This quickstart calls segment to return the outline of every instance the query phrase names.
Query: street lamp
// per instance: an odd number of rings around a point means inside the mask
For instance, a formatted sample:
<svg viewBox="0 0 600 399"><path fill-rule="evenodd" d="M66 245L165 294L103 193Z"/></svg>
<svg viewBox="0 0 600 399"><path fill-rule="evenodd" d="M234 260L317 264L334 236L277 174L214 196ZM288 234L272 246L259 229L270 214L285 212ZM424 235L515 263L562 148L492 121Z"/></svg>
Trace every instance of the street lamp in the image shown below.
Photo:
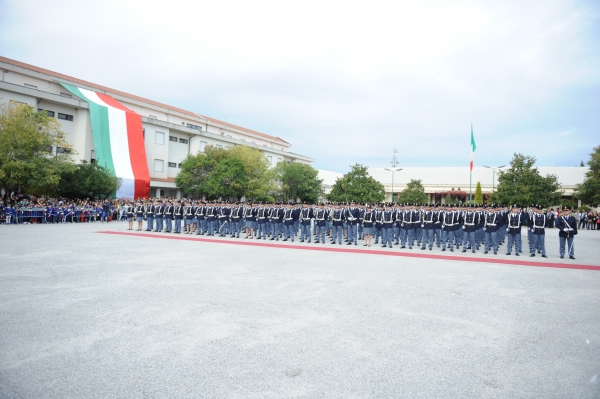
<svg viewBox="0 0 600 399"><path fill-rule="evenodd" d="M493 193L495 190L495 170L505 167L507 165L498 166L500 167L495 167L495 168L483 165L486 168L492 169L493 173Z"/></svg>
<svg viewBox="0 0 600 399"><path fill-rule="evenodd" d="M391 201L393 204L394 200L394 173L403 169L401 168L396 168L396 167L399 163L396 156L397 152L397 149L393 149L393 158L390 164L393 168L384 168L385 170L393 172L392 173L392 184Z"/></svg>

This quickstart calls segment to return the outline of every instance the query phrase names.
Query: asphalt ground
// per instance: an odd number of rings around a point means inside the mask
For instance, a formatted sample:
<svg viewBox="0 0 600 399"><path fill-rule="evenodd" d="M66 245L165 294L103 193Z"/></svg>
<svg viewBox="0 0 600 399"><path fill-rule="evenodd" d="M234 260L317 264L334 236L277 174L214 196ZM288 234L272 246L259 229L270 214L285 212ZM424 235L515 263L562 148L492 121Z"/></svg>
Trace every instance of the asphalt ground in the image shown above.
<svg viewBox="0 0 600 399"><path fill-rule="evenodd" d="M600 231L582 231L575 240L575 261L558 259L558 232L549 230L546 242L549 259L451 252L408 250L250 240L125 231L127 223L0 226L0 398L178 398L201 397L232 398L596 398L600 397Z"/></svg>

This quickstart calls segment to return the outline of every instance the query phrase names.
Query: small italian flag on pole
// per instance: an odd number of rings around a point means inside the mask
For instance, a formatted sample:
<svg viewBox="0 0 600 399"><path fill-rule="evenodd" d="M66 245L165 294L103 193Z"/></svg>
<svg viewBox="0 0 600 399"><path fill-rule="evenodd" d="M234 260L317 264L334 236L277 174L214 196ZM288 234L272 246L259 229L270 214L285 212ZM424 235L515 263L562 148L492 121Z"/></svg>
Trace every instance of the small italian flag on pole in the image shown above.
<svg viewBox="0 0 600 399"><path fill-rule="evenodd" d="M471 147L470 168L470 201L472 201L472 172L474 164L474 153L476 150L476 145L474 137L473 129L473 125L471 123Z"/></svg>

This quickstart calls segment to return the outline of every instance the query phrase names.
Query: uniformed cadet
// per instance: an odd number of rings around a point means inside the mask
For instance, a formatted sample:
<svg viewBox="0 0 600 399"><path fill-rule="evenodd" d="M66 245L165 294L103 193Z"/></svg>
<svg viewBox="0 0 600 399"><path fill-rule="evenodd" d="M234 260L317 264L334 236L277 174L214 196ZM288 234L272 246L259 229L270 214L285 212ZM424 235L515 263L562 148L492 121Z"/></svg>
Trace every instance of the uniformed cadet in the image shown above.
<svg viewBox="0 0 600 399"><path fill-rule="evenodd" d="M383 230L383 217L382 213L383 211L378 204L375 204L373 208L374 216L374 225L373 232L374 240L374 244L378 244L380 237L383 243L383 236L382 238Z"/></svg>
<svg viewBox="0 0 600 399"><path fill-rule="evenodd" d="M382 234L382 247L386 247L393 248L394 221L392 208L388 205L388 206L384 205L381 215L382 229L381 228Z"/></svg>
<svg viewBox="0 0 600 399"><path fill-rule="evenodd" d="M365 244L363 246L371 247L372 236L374 225L374 213L372 208L368 205L367 205L364 212L362 224L363 224L363 228Z"/></svg>
<svg viewBox="0 0 600 399"><path fill-rule="evenodd" d="M135 214L136 220L138 223L138 227L137 231L142 231L142 224L145 212L145 208L141 201L138 201L138 203L135 210Z"/></svg>
<svg viewBox="0 0 600 399"><path fill-rule="evenodd" d="M330 216L332 222L333 232L331 243L335 245L336 239L341 246L343 237L343 232L344 212L340 208L339 202L334 204L334 209L331 211Z"/></svg>
<svg viewBox="0 0 600 399"><path fill-rule="evenodd" d="M311 241L311 226L313 218L314 218L313 209L305 202L300 212L300 216L299 217L301 229L300 242L305 242L306 240L309 244Z"/></svg>
<svg viewBox="0 0 600 399"><path fill-rule="evenodd" d="M126 209L126 215L128 223L128 230L132 230L133 224L133 219L135 216L135 207L133 203L134 202L129 202Z"/></svg>
<svg viewBox="0 0 600 399"><path fill-rule="evenodd" d="M528 230L530 231L530 257L534 257L537 250L544 258L546 257L545 242L545 228L547 220L546 216L543 212L543 208L538 205L533 205L529 208L533 210L533 211L530 217L529 226Z"/></svg>
<svg viewBox="0 0 600 399"><path fill-rule="evenodd" d="M501 226L500 224L504 217L497 210L495 204L489 210L489 211L484 217L484 225L483 229L485 233L485 239L484 254L488 254L489 250L493 248L494 255L497 255L498 249L499 248L498 231Z"/></svg>
<svg viewBox="0 0 600 399"><path fill-rule="evenodd" d="M436 216L433 210L433 207L429 205L425 205L424 210L422 216L422 221L421 225L423 232L423 236L421 248L424 251L429 243L429 250L432 250L433 245L434 241L434 224L436 221Z"/></svg>
<svg viewBox="0 0 600 399"><path fill-rule="evenodd" d="M358 220L357 231L359 241L364 239L364 232L363 227L364 229L363 223L365 211L365 205L366 204L362 203L358 205Z"/></svg>
<svg viewBox="0 0 600 399"><path fill-rule="evenodd" d="M168 200L163 213L163 217L165 224L165 230L167 233L171 233L172 229L172 223L174 211L174 207L171 200Z"/></svg>
<svg viewBox="0 0 600 399"><path fill-rule="evenodd" d="M146 231L152 231L153 227L154 215L154 206L151 201L146 202L145 215L147 222L147 227Z"/></svg>
<svg viewBox="0 0 600 399"><path fill-rule="evenodd" d="M315 228L316 234L315 239L315 243L320 243L325 244L325 238L327 226L328 213L325 207L324 203L320 202L314 215L315 217Z"/></svg>
<svg viewBox="0 0 600 399"><path fill-rule="evenodd" d="M441 228L442 232L442 251L445 251L447 247L452 252L454 252L455 233L458 228L458 222L459 216L454 210L452 206L446 206L442 215L442 224Z"/></svg>
<svg viewBox="0 0 600 399"><path fill-rule="evenodd" d="M555 222L555 226L559 231L560 258L563 259L565 255L565 244L569 258L574 260L574 238L578 233L576 219L571 214L571 209L564 207L562 213Z"/></svg>
<svg viewBox="0 0 600 399"><path fill-rule="evenodd" d="M401 248L405 248L408 243L409 249L412 249L413 242L414 238L413 237L414 231L412 227L413 221L413 213L412 208L409 204L405 204L405 209L402 213L400 221L401 233Z"/></svg>
<svg viewBox="0 0 600 399"><path fill-rule="evenodd" d="M257 221L256 228L256 239L261 239L266 240L266 227L268 220L269 213L265 206L260 202L257 209L256 214Z"/></svg>
<svg viewBox="0 0 600 399"><path fill-rule="evenodd" d="M156 223L156 227L155 232L162 232L163 228L163 218L164 206L162 202L163 201L157 201L155 202L154 215Z"/></svg>
<svg viewBox="0 0 600 399"><path fill-rule="evenodd" d="M274 207L270 211L269 218L272 224L272 235L270 240L276 240L278 241L282 234L283 210L280 203L276 202Z"/></svg>
<svg viewBox="0 0 600 399"><path fill-rule="evenodd" d="M245 239L252 239L254 232L254 227L256 220L256 211L253 207L253 205L250 201L244 209L243 214L246 226L245 229L246 235Z"/></svg>
<svg viewBox="0 0 600 399"><path fill-rule="evenodd" d="M345 212L344 217L347 227L347 245L357 245L358 233L359 211L354 201L352 201L349 206L343 211Z"/></svg>
<svg viewBox="0 0 600 399"><path fill-rule="evenodd" d="M178 199L175 203L174 208L173 219L174 217L174 229L173 233L176 234L180 234L181 232L181 226L183 218L183 207L180 201Z"/></svg>
<svg viewBox="0 0 600 399"><path fill-rule="evenodd" d="M506 223L506 228L508 235L507 251L506 255L511 255L512 248L514 243L515 251L515 255L519 256L522 251L521 228L523 226L527 226L528 222L527 214L522 212L521 211L521 206L518 204L514 204L511 210L511 213L507 215L505 219Z"/></svg>
<svg viewBox="0 0 600 399"><path fill-rule="evenodd" d="M474 206L469 205L464 212L462 219L463 219L463 223L462 227L463 233L463 248L462 252L467 252L467 241L470 245L471 250L472 248L472 253L476 252L477 245L476 236L476 230L479 223L479 213L474 211L473 210Z"/></svg>

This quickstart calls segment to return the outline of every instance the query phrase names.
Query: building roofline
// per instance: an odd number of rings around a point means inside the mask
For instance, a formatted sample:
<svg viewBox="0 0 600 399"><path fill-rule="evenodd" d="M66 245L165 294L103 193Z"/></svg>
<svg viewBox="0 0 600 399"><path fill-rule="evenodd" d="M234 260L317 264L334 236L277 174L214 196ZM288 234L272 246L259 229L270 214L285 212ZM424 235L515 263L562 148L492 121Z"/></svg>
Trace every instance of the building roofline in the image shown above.
<svg viewBox="0 0 600 399"><path fill-rule="evenodd" d="M196 118L200 118L214 122L226 126L241 130L245 132L249 133L280 142L289 146L289 143L280 138L235 125L212 118L203 116L196 113L155 101L100 85L87 81L39 67L1 56L0 61L14 66L45 74L73 83L85 85L106 92L113 93L131 99L143 102L174 111Z"/></svg>

